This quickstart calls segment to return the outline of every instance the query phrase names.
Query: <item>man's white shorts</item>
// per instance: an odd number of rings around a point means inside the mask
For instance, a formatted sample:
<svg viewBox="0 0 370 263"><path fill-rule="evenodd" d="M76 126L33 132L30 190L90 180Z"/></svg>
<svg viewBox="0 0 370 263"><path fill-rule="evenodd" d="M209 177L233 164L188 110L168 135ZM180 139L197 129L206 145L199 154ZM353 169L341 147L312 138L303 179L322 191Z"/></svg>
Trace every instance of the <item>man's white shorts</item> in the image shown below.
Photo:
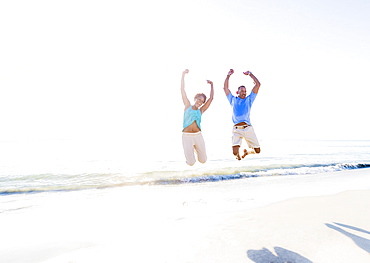
<svg viewBox="0 0 370 263"><path fill-rule="evenodd" d="M260 148L260 146L258 140L254 131L253 126L249 126L244 129L237 129L234 125L233 129L232 144L232 146L241 146L243 137L245 139L250 149L251 148Z"/></svg>
<svg viewBox="0 0 370 263"><path fill-rule="evenodd" d="M207 157L206 152L205 143L201 132L193 133L189 133L183 132L182 139L185 157L186 157L186 163L189 165L193 165L196 161L194 153L195 152L197 153L198 161L202 163L204 163L207 161Z"/></svg>

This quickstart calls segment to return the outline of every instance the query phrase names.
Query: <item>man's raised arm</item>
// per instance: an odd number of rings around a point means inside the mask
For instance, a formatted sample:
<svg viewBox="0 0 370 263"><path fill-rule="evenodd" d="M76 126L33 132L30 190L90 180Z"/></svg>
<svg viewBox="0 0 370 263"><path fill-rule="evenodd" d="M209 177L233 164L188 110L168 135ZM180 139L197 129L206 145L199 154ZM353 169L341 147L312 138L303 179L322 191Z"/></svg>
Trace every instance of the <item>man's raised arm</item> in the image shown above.
<svg viewBox="0 0 370 263"><path fill-rule="evenodd" d="M228 96L230 92L229 87L229 80L230 76L235 72L233 71L235 70L231 69L230 70L228 73L224 83L224 91L227 97L227 94Z"/></svg>
<svg viewBox="0 0 370 263"><path fill-rule="evenodd" d="M252 90L252 92L257 93L258 93L259 89L261 85L259 81L252 73L253 72L247 71L243 73L246 75L249 75L253 80L255 84L255 85Z"/></svg>

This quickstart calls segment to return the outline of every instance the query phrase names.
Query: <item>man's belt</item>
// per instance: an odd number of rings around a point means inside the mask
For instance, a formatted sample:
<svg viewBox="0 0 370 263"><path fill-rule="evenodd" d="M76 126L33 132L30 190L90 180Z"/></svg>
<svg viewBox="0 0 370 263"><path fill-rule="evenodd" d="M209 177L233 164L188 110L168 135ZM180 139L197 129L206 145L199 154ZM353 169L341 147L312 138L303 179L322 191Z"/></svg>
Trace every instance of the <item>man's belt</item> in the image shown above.
<svg viewBox="0 0 370 263"><path fill-rule="evenodd" d="M237 129L244 129L248 127L249 126L251 125L246 124L244 125L235 125L234 127Z"/></svg>

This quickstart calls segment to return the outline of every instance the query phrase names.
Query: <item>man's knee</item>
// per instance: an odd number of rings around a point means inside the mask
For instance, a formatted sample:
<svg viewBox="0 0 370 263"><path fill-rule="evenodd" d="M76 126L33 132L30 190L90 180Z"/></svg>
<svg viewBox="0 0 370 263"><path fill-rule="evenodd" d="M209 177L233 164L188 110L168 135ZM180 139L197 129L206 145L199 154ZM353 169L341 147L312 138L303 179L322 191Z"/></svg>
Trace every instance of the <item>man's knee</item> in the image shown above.
<svg viewBox="0 0 370 263"><path fill-rule="evenodd" d="M259 148L254 148L255 153L258 154L260 153L261 149Z"/></svg>

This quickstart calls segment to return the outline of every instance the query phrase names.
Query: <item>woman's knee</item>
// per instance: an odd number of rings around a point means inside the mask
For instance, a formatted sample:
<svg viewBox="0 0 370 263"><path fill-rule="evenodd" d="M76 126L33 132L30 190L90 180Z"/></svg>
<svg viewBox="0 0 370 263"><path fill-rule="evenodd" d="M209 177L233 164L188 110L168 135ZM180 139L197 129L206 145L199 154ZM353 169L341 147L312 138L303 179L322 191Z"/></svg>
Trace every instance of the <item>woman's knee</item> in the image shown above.
<svg viewBox="0 0 370 263"><path fill-rule="evenodd" d="M256 154L258 154L262 151L261 150L260 148L254 148L254 152L255 150Z"/></svg>
<svg viewBox="0 0 370 263"><path fill-rule="evenodd" d="M206 155L205 157L200 157L199 156L198 161L203 164L206 163L207 159Z"/></svg>
<svg viewBox="0 0 370 263"><path fill-rule="evenodd" d="M189 166L193 166L195 164L196 160L194 154L195 153L190 154L186 154L185 152L186 162Z"/></svg>
<svg viewBox="0 0 370 263"><path fill-rule="evenodd" d="M195 159L190 161L188 159L186 162L189 166L193 166L195 163L196 162Z"/></svg>

